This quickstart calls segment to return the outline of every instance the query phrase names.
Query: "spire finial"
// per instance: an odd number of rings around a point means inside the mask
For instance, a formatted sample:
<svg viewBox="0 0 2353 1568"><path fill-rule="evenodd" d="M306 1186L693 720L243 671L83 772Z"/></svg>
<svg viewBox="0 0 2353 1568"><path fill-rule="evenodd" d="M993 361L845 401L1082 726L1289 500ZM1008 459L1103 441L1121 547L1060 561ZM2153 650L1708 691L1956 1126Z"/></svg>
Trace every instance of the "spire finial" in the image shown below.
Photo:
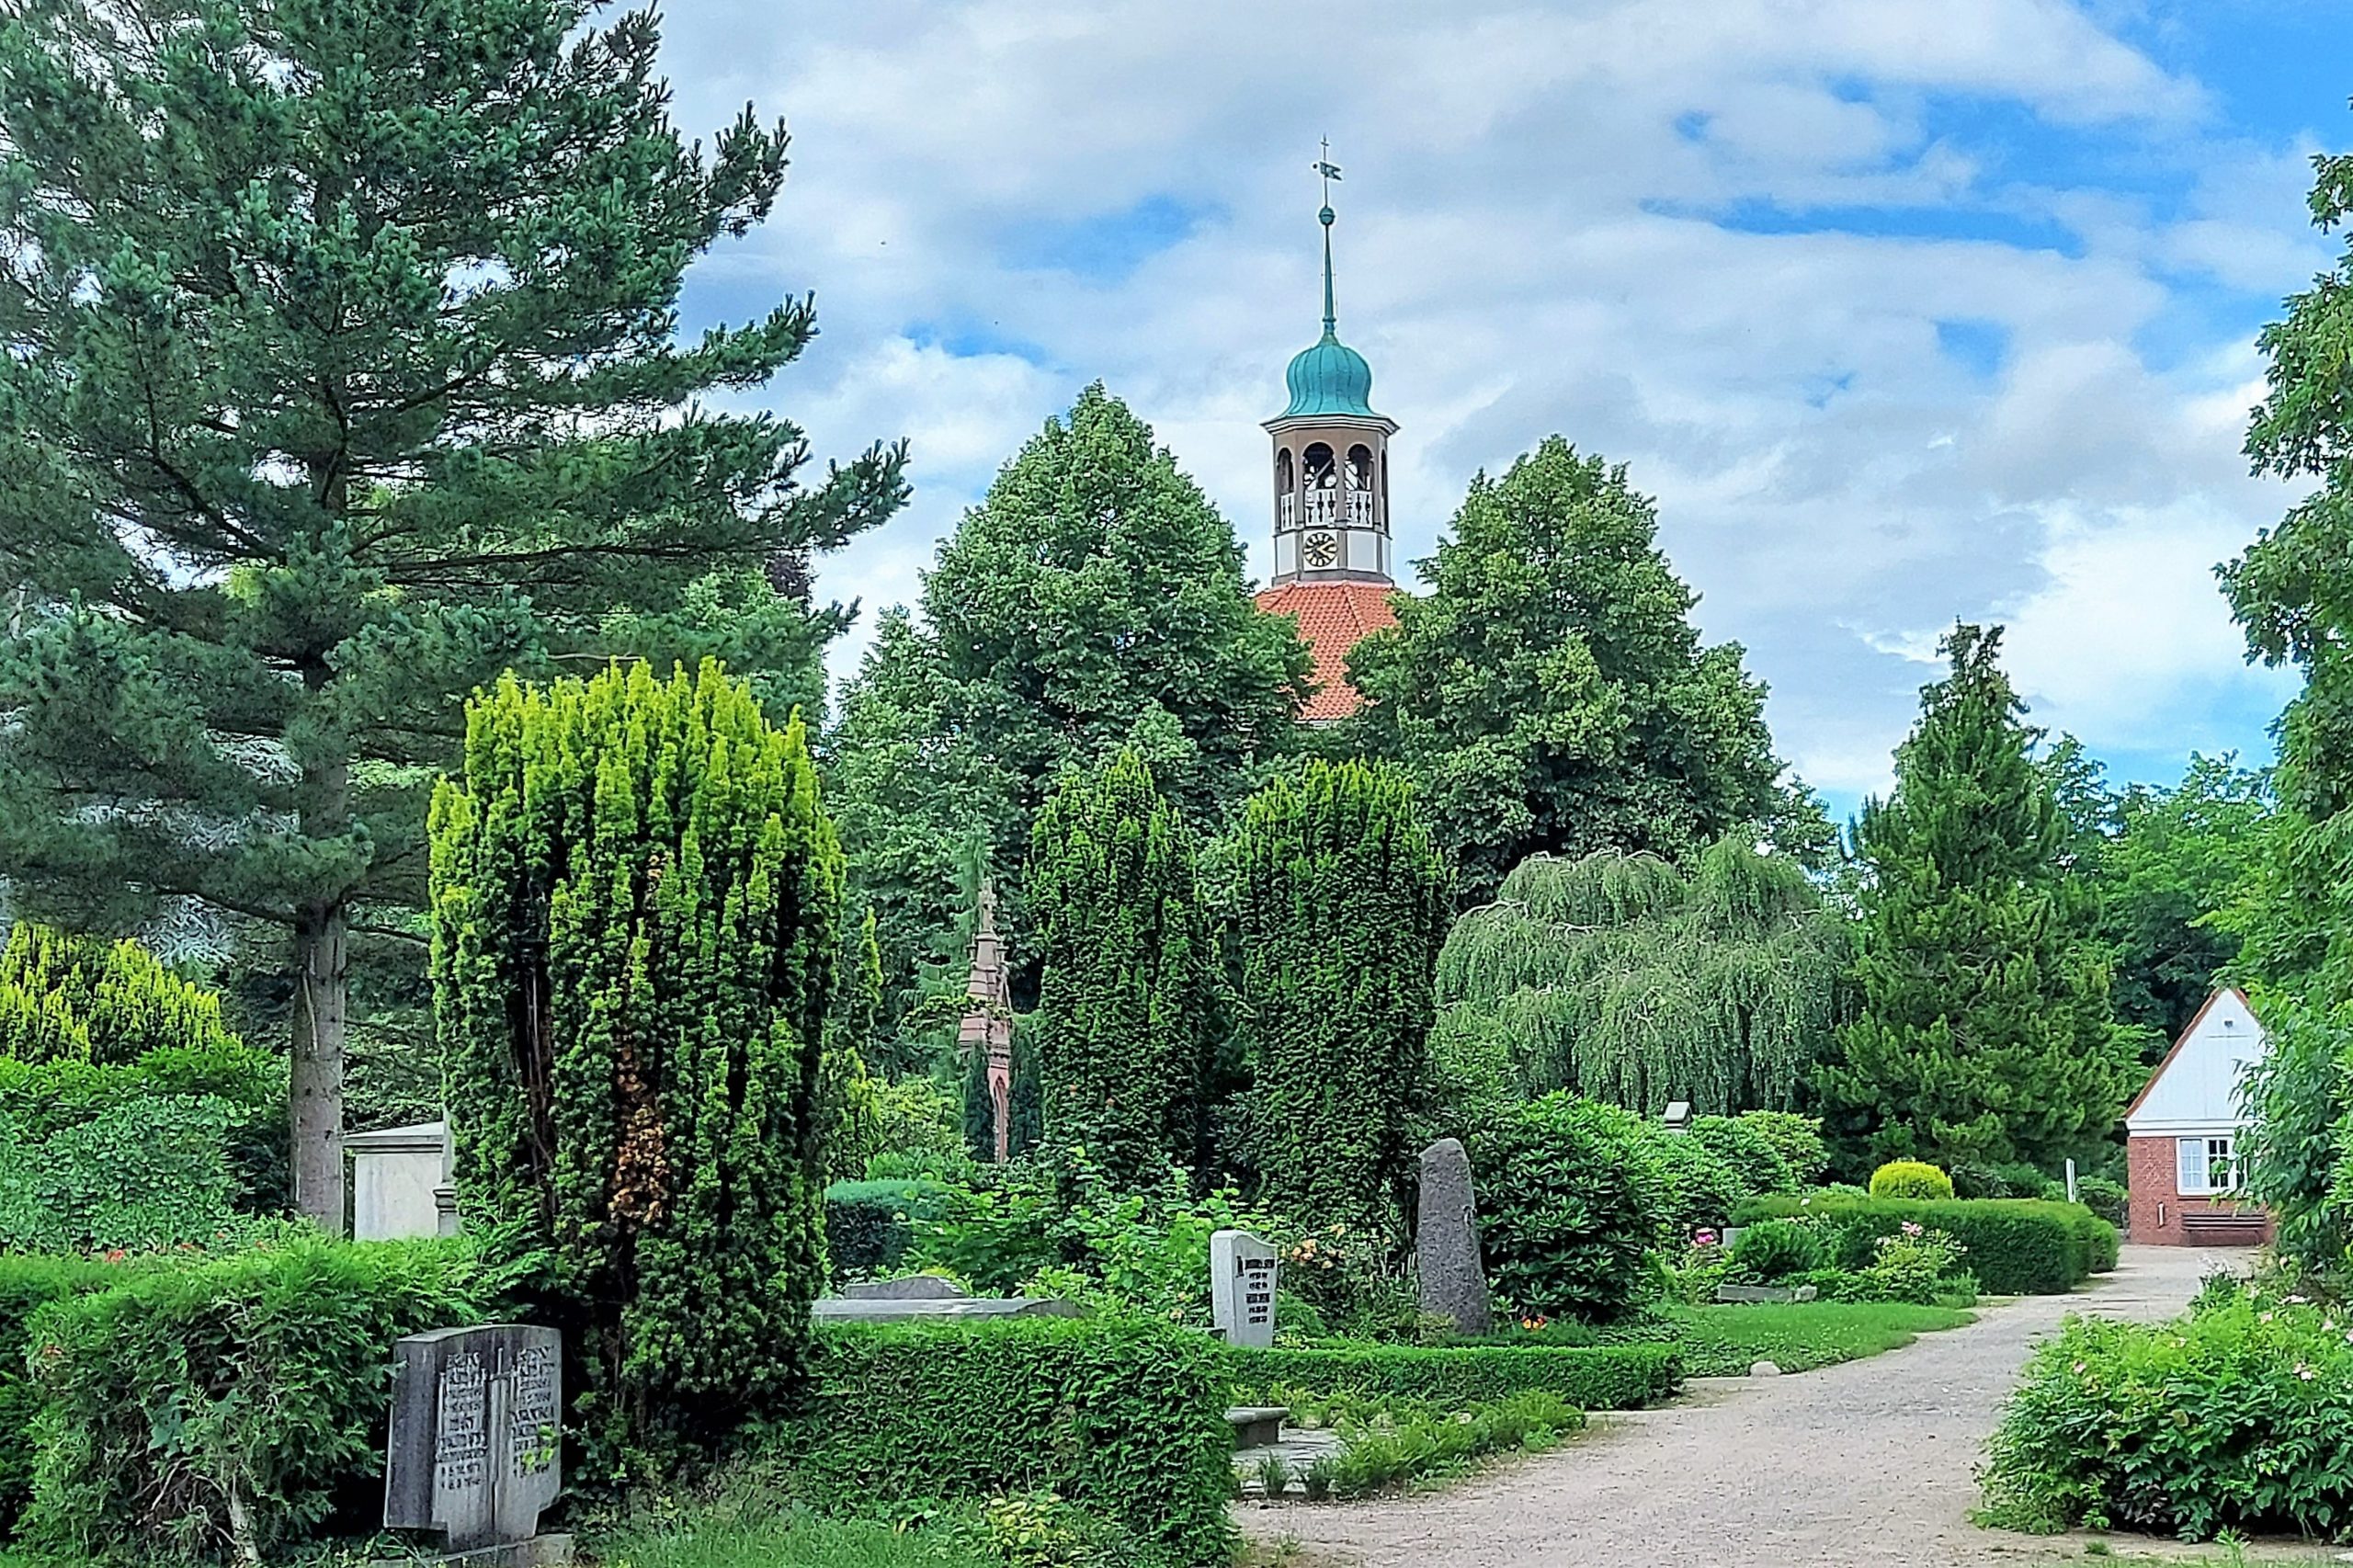
<svg viewBox="0 0 2353 1568"><path fill-rule="evenodd" d="M1329 138L1323 138L1320 144L1321 155L1313 166L1322 180L1323 203L1318 217L1324 230L1324 304L1323 327L1326 336L1335 335L1336 324L1331 240L1331 232L1336 215L1330 204L1330 185L1342 177L1342 170L1329 160Z"/></svg>

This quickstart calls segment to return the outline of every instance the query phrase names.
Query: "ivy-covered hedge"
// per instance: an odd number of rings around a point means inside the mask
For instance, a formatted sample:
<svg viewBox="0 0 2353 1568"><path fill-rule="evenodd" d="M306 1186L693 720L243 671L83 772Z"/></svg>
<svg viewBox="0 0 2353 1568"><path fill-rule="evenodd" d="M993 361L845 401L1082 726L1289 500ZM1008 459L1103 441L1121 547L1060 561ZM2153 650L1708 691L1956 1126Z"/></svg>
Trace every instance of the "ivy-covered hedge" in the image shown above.
<svg viewBox="0 0 2353 1568"><path fill-rule="evenodd" d="M1758 1199L1740 1206L1733 1221L1744 1226L1774 1218L1811 1216L1824 1227L1837 1267L1857 1271L1870 1264L1875 1240L1912 1222L1949 1232L1968 1249L1963 1261L1985 1291L1999 1294L2064 1294L2093 1274L2112 1268L2117 1261L2118 1232L2082 1205L2029 1199L1922 1201L1815 1195Z"/></svg>
<svg viewBox="0 0 2353 1568"><path fill-rule="evenodd" d="M55 1299L34 1311L26 1335L39 1400L32 1499L20 1533L35 1548L72 1561L274 1559L322 1536L372 1533L378 1518L392 1340L408 1334L486 1321L495 1306L486 1279L461 1242L313 1243L141 1272L108 1289Z"/></svg>
<svg viewBox="0 0 2353 1568"><path fill-rule="evenodd" d="M790 1429L781 1453L784 1479L801 1500L822 1510L853 1512L928 1499L949 1501L1049 1491L1121 1526L1181 1568L1224 1568L1238 1544L1226 1511L1232 1490L1225 1349L1203 1335L1142 1320L1025 1318L974 1324L829 1324L817 1336L814 1407Z"/></svg>
<svg viewBox="0 0 2353 1568"><path fill-rule="evenodd" d="M1680 1386L1683 1369L1675 1346L1636 1344L1587 1346L1366 1346L1358 1348L1228 1348L1233 1392L1242 1403L1262 1403L1282 1394L1384 1397L1452 1403L1488 1403L1527 1391L1550 1392L1583 1410L1636 1409L1671 1397Z"/></svg>

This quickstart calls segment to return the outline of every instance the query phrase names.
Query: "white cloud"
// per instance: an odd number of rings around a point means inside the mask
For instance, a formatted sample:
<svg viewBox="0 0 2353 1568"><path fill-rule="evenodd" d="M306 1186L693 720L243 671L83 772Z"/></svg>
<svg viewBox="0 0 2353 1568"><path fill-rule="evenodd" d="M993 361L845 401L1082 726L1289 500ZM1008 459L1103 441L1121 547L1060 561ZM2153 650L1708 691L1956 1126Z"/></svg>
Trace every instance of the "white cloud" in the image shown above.
<svg viewBox="0 0 2353 1568"><path fill-rule="evenodd" d="M2208 569L2282 509L2283 493L2246 478L2238 438L2259 369L2218 290L2250 311L2301 283L2328 253L2303 222L2302 147L2259 147L2218 124L2215 103L2063 0L1906 6L1881 0L1585 0L1540 6L870 0L796 6L787 26L750 0L697 0L668 14L665 58L688 127L721 124L748 98L793 125L795 166L773 222L697 274L703 308L736 317L813 286L825 334L771 395L830 454L907 433L919 496L905 517L820 567L825 590L874 606L908 597L934 544L1024 437L1097 376L1134 404L1229 514L1266 568L1265 417L1278 405L1283 361L1314 335L1317 255L1307 161L1325 132L1349 175L1338 196L1341 330L1376 367L1375 403L1403 423L1392 454L1401 559L1426 554L1475 469L1498 469L1552 430L1620 460L1660 500L1666 549L1700 592L1707 632L1745 642L1786 756L1824 787L1873 788L1914 710L1920 650L1956 618L2014 616L2021 678L2092 744L2187 750L2268 696L2248 686ZM2169 169L2174 190L2024 177L2033 160L1938 113L1953 100L1983 101L2102 144L2120 165ZM1058 270L1040 262L1040 239L1154 200L1195 213L1192 232L1127 269ZM1972 323L2001 349L1991 368L1947 353L1938 324ZM1846 232L1781 232L1808 211L1878 214ZM1029 350L950 353L963 335ZM2145 623L2158 606L2176 632L2153 650Z"/></svg>

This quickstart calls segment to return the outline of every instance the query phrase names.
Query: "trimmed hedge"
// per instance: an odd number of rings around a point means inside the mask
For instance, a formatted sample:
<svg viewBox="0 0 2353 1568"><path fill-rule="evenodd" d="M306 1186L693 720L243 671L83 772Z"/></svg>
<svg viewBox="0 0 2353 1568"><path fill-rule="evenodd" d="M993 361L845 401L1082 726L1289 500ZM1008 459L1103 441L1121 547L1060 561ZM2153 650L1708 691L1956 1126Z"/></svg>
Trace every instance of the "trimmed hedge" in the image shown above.
<svg viewBox="0 0 2353 1568"><path fill-rule="evenodd" d="M2081 1205L2021 1199L1920 1201L1818 1194L1760 1199L1740 1206L1733 1222L1744 1225L1804 1214L1818 1218L1833 1234L1836 1267L1858 1271L1870 1263L1874 1241L1911 1221L1949 1233L1968 1249L1963 1263L1987 1292L1998 1294L2064 1294L2095 1273L2113 1268L2117 1259L2117 1231Z"/></svg>
<svg viewBox="0 0 2353 1568"><path fill-rule="evenodd" d="M1226 1509L1233 1487L1224 1348L1210 1337L1148 1320L1020 1318L976 1324L825 1324L817 1335L815 1407L787 1432L782 1480L801 1500L824 1511L861 1512L880 1499L952 1501L1048 1491L1124 1527L1184 1568L1224 1568L1239 1543Z"/></svg>
<svg viewBox="0 0 2353 1568"><path fill-rule="evenodd" d="M1379 1346L1342 1349L1231 1347L1227 1351L1234 1392L1243 1403L1257 1403L1284 1391L1307 1395L1344 1394L1415 1400L1450 1404L1487 1403L1529 1391L1550 1392L1583 1410L1636 1409L1671 1397L1681 1385L1682 1371L1678 1350L1669 1344L1578 1346Z"/></svg>
<svg viewBox="0 0 2353 1568"><path fill-rule="evenodd" d="M0 1537L12 1528L31 1497L36 1452L31 1428L40 1404L40 1390L28 1375L28 1322L38 1310L51 1301L110 1288L170 1260L147 1256L116 1263L72 1256L0 1255Z"/></svg>
<svg viewBox="0 0 2353 1568"><path fill-rule="evenodd" d="M381 1477L389 1403L392 1341L406 1334L484 1321L493 1315L494 1293L462 1242L308 1243L141 1274L106 1290L51 1301L31 1315L28 1356L40 1392L33 1494L20 1533L36 1549L73 1561L227 1562L244 1554L276 1559L328 1534L373 1535L381 1517Z"/></svg>
<svg viewBox="0 0 2353 1568"><path fill-rule="evenodd" d="M910 1218L927 1215L947 1190L941 1183L920 1179L837 1181L825 1189L824 1210L831 1277L837 1281L850 1277L884 1275L898 1269L911 1242Z"/></svg>

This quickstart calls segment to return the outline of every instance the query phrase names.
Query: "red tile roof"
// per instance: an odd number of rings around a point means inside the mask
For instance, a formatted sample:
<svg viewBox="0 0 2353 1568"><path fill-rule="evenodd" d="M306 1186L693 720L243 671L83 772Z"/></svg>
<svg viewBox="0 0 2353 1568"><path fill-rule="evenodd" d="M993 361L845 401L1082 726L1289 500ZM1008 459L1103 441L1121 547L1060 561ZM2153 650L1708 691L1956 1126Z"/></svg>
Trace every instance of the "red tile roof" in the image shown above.
<svg viewBox="0 0 2353 1568"><path fill-rule="evenodd" d="M1266 613L1296 617L1301 634L1313 651L1313 678L1318 687L1302 707L1301 717L1308 722L1324 722L1348 716L1361 704L1358 693L1346 681L1346 660L1350 649L1370 632L1397 624L1390 601L1396 589L1387 585L1349 581L1294 582L1256 594L1256 606Z"/></svg>

